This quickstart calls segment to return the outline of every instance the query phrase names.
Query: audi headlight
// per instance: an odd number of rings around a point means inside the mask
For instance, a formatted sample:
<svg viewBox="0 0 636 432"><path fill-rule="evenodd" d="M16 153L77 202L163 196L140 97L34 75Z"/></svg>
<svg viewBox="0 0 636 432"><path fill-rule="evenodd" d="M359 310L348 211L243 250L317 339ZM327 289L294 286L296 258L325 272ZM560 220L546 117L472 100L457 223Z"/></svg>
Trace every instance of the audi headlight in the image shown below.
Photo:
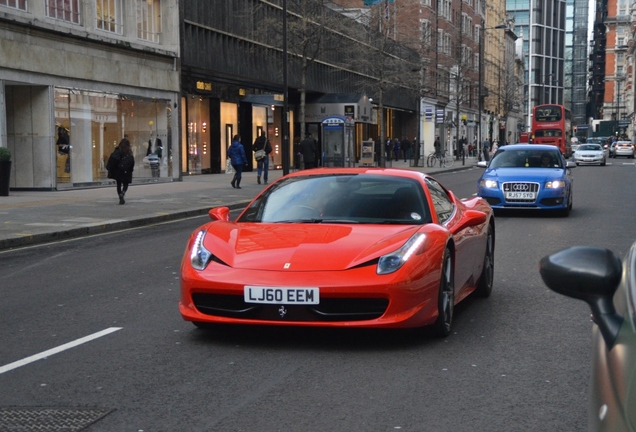
<svg viewBox="0 0 636 432"><path fill-rule="evenodd" d="M204 270L208 264L211 260L212 256L211 252L204 247L203 242L205 235L205 231L200 231L197 235L192 247L190 258L191 264L194 269L199 270Z"/></svg>
<svg viewBox="0 0 636 432"><path fill-rule="evenodd" d="M425 234L419 233L414 235L401 247L397 250L384 256L380 257L376 270L377 274L389 274L398 270L419 248L423 243L426 237Z"/></svg>
<svg viewBox="0 0 636 432"><path fill-rule="evenodd" d="M493 180L484 179L480 181L480 187L489 188L497 188L498 186L497 181Z"/></svg>
<svg viewBox="0 0 636 432"><path fill-rule="evenodd" d="M563 188L565 187L565 182L562 180L554 180L556 181L547 182L545 186L547 190L548 189L552 189Z"/></svg>

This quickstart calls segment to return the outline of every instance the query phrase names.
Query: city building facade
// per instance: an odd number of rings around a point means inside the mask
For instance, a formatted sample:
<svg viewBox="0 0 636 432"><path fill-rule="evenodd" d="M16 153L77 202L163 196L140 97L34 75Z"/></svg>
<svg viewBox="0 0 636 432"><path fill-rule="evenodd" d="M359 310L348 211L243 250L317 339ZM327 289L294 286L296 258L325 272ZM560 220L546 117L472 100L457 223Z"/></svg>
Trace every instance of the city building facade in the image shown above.
<svg viewBox="0 0 636 432"><path fill-rule="evenodd" d="M588 0L566 0L566 20L564 94L564 105L570 109L572 118L572 125L577 127L577 132L581 138L585 138L589 130L588 124L587 105L589 58L588 52L589 48L588 23L590 14Z"/></svg>
<svg viewBox="0 0 636 432"><path fill-rule="evenodd" d="M438 135L447 147L464 137L469 143L480 142L487 137L491 139L514 141L518 138L518 131L525 119L519 109L520 104L514 109L505 109L506 103L511 104L504 88L514 80L514 75L520 71L515 52L516 34L510 29L506 31L508 24L505 0L486 1L482 0L405 0L401 1L359 0L333 0L348 13L368 8L378 10L370 16L387 16L394 17L389 26L390 32L399 41L415 48L420 53L422 65L420 120L420 131L426 148L432 151L432 142Z"/></svg>
<svg viewBox="0 0 636 432"><path fill-rule="evenodd" d="M485 2L486 20L487 24L484 28L484 82L485 90L483 121L486 125L486 132L485 136L490 142L507 142L507 130L513 132L507 128L507 117L505 107L509 96L507 92L508 88L512 83L509 66L514 60L514 43L516 37L512 31L508 30L509 25L504 2L500 1Z"/></svg>
<svg viewBox="0 0 636 432"><path fill-rule="evenodd" d="M607 0L596 0L594 4L593 22L592 39L590 43L591 50L590 57L590 72L587 111L587 119L597 123L591 126L592 131L588 131L588 135L593 135L597 132L593 126L598 125L598 121L603 118L603 107L605 96L605 69L607 38L607 34L605 26L605 20L607 16Z"/></svg>
<svg viewBox="0 0 636 432"><path fill-rule="evenodd" d="M526 107L525 111L527 128L529 132L532 122L532 110L534 106L545 103L564 104L565 76L565 41L566 19L566 0L507 0L507 13L514 19L515 33L523 38L523 50L525 58L526 79L525 83Z"/></svg>
<svg viewBox="0 0 636 432"><path fill-rule="evenodd" d="M632 6L629 0L607 0L604 21L606 33L604 82L602 116L595 124L596 134L606 136L610 135L620 139L633 139L634 135L633 121L634 117L633 72L632 57L633 34L632 25Z"/></svg>
<svg viewBox="0 0 636 432"><path fill-rule="evenodd" d="M225 172L228 147L233 135L240 135L250 163L248 169L255 169L256 163L252 157L252 143L261 134L266 134L273 147L270 164L278 168L301 167L296 146L307 132L318 142L320 157L327 163L333 150L323 138L324 120L332 116L344 116L353 123L355 147L342 163L355 164L363 141L383 142L379 125L383 123L386 136L412 139L417 133L418 100L414 95L414 69L420 64L417 54L392 40L385 41L381 32L352 18L356 13L343 14L319 2L287 2L287 27L282 26L285 21L284 1L238 0L192 0L179 3L181 19L181 61L182 139L181 170L184 175ZM393 59L380 71L378 58L389 58ZM304 50L307 45L312 47L311 54ZM381 150L376 147L376 158Z"/></svg>
<svg viewBox="0 0 636 432"><path fill-rule="evenodd" d="M125 135L131 141L136 161L135 182L178 179L178 119L179 83L178 60L179 55L178 12L176 0L125 1L121 0L107 1L28 2L23 0L0 0L0 146L8 147L13 157L10 185L12 189L53 190L72 187L98 186L108 181L105 166L108 157ZM149 147L157 156L158 166L143 164Z"/></svg>

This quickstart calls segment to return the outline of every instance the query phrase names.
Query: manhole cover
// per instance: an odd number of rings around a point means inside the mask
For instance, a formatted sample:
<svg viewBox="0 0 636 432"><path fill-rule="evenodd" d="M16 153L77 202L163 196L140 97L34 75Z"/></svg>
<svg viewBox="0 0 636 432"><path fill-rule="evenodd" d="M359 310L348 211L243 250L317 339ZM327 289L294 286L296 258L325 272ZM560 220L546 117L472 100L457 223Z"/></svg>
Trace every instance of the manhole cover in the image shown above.
<svg viewBox="0 0 636 432"><path fill-rule="evenodd" d="M27 432L31 431L50 432L71 432L80 431L102 418L114 410L107 409L80 408L0 408L0 432Z"/></svg>

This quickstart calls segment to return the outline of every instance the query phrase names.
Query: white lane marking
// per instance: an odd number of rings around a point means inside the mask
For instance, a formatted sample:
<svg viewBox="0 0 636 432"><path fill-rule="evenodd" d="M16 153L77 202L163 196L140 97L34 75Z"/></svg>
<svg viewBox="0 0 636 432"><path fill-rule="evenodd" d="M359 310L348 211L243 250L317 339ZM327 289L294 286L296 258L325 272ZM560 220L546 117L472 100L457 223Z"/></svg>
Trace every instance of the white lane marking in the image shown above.
<svg viewBox="0 0 636 432"><path fill-rule="evenodd" d="M63 351L80 345L90 341L114 332L123 329L120 327L112 327L96 333L80 338L76 340L26 358L0 367L0 374L4 373L17 368L58 353Z"/></svg>

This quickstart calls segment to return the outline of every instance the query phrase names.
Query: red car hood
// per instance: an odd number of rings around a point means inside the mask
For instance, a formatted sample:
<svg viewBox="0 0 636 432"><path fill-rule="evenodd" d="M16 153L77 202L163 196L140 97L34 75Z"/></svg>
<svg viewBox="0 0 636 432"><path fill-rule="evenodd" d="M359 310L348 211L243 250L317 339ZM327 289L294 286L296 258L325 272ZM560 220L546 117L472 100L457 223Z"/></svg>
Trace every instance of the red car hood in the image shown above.
<svg viewBox="0 0 636 432"><path fill-rule="evenodd" d="M226 264L234 268L245 269L300 271L335 271L347 269L397 249L416 232L421 230L425 231L427 226L385 225L295 224L237 223L217 221L207 226L208 232L205 237L204 245L211 253Z"/></svg>

